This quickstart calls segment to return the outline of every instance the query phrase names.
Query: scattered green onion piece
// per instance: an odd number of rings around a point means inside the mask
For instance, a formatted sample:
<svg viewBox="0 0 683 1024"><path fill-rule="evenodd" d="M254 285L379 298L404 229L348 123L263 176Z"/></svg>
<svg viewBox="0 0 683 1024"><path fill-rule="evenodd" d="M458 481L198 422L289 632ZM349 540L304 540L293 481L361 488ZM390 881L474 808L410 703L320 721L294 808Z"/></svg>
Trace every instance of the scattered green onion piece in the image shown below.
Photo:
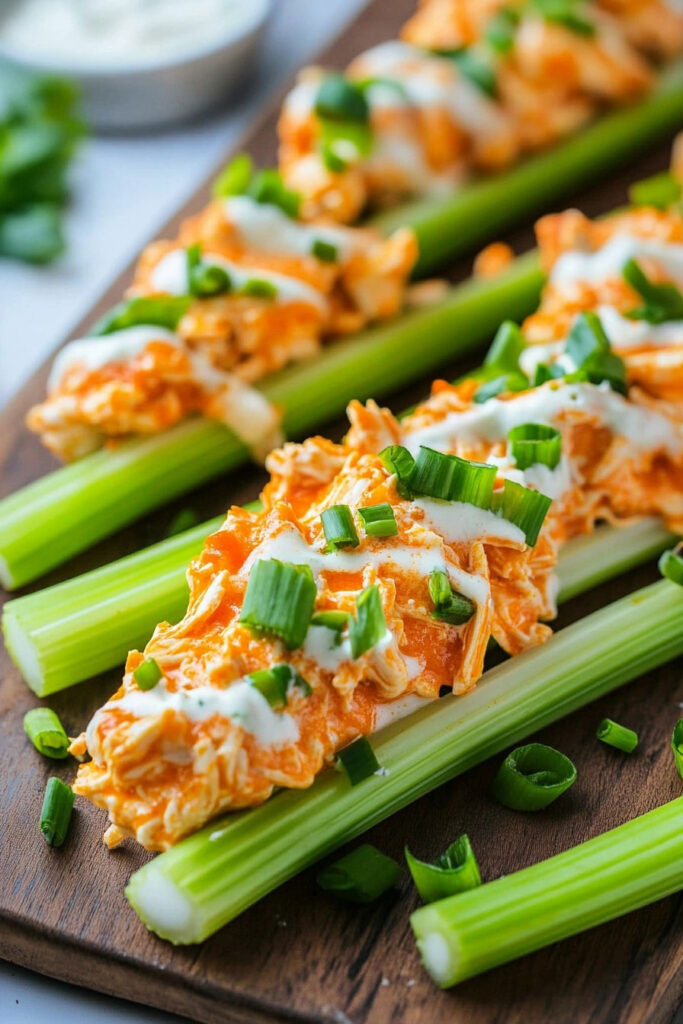
<svg viewBox="0 0 683 1024"><path fill-rule="evenodd" d="M51 777L48 781L45 792L40 815L40 830L48 845L55 847L61 847L65 841L68 831L74 800L73 790L59 778Z"/></svg>
<svg viewBox="0 0 683 1024"><path fill-rule="evenodd" d="M297 219L301 200L299 193L286 188L279 172L271 168L259 170L253 177L246 192L256 203L277 206L288 216L293 219Z"/></svg>
<svg viewBox="0 0 683 1024"><path fill-rule="evenodd" d="M198 525L200 521L198 514L192 508L186 508L178 511L172 518L167 526L165 536L168 538L173 537L186 531Z"/></svg>
<svg viewBox="0 0 683 1024"><path fill-rule="evenodd" d="M351 616L348 612L340 610L327 610L313 614L310 624L314 626L322 626L332 631L336 634L335 645L338 646L341 642L343 630L348 626Z"/></svg>
<svg viewBox="0 0 683 1024"><path fill-rule="evenodd" d="M668 282L656 284L649 279L636 260L631 258L624 265L622 269L622 275L624 279L644 300L644 305L631 311L627 315L633 319L644 320L653 324L657 324L672 320L683 319L683 294L675 284Z"/></svg>
<svg viewBox="0 0 683 1024"><path fill-rule="evenodd" d="M495 99L498 94L498 83L495 69L482 53L471 47L464 47L456 49L435 49L435 53L454 62L463 76L489 97Z"/></svg>
<svg viewBox="0 0 683 1024"><path fill-rule="evenodd" d="M500 370L501 374L519 372L519 358L527 346L523 335L518 325L512 321L507 320L501 324L488 351L483 363L483 367Z"/></svg>
<svg viewBox="0 0 683 1024"><path fill-rule="evenodd" d="M515 31L520 19L519 13L512 8L504 7L499 10L487 24L484 37L493 50L501 54L508 53L513 47Z"/></svg>
<svg viewBox="0 0 683 1024"><path fill-rule="evenodd" d="M148 658L139 665L133 672L133 676L139 689L146 691L153 689L156 686L163 676L162 670L154 658Z"/></svg>
<svg viewBox="0 0 683 1024"><path fill-rule="evenodd" d="M561 456L561 435L555 428L543 424L525 423L511 429L508 434L511 454L515 461L517 468L524 470L535 464L542 464L553 470L558 464Z"/></svg>
<svg viewBox="0 0 683 1024"><path fill-rule="evenodd" d="M379 454L380 459L389 473L396 476L396 487L399 494L403 497L408 498L412 496L409 484L415 465L415 461L409 450L399 444L384 448Z"/></svg>
<svg viewBox="0 0 683 1024"><path fill-rule="evenodd" d="M674 728L672 736L672 748L674 755L676 767L681 778L683 779L683 719L679 719Z"/></svg>
<svg viewBox="0 0 683 1024"><path fill-rule="evenodd" d="M532 387L538 387L547 382L553 380L558 379L565 376L563 369L555 364L548 365L544 363L540 363L536 365L532 382Z"/></svg>
<svg viewBox="0 0 683 1024"><path fill-rule="evenodd" d="M532 548L536 542L552 499L538 491L526 487L509 479L505 479L503 489L494 493L491 508L497 514L518 526L524 532L527 545Z"/></svg>
<svg viewBox="0 0 683 1024"><path fill-rule="evenodd" d="M187 311L192 301L192 297L188 295L180 296L141 297L125 301L115 306L98 321L91 331L93 335L102 336L134 326L147 325L163 327L172 331L176 329L180 321Z"/></svg>
<svg viewBox="0 0 683 1024"><path fill-rule="evenodd" d="M638 206L651 206L664 210L678 201L682 195L682 185L670 172L665 171L633 184L629 189L629 199L632 204Z"/></svg>
<svg viewBox="0 0 683 1024"><path fill-rule="evenodd" d="M232 286L232 281L227 271L221 266L214 264L200 264L190 273L190 293L194 296L200 298L208 298L229 292Z"/></svg>
<svg viewBox="0 0 683 1024"><path fill-rule="evenodd" d="M337 247L331 243L321 239L314 239L311 249L311 252L314 257L323 262L332 263L337 263L339 255Z"/></svg>
<svg viewBox="0 0 683 1024"><path fill-rule="evenodd" d="M348 778L351 786L355 786L380 770L380 765L370 744L366 737L360 736L349 745L338 752L337 759Z"/></svg>
<svg viewBox="0 0 683 1024"><path fill-rule="evenodd" d="M340 504L325 509L321 515L322 524L328 546L328 550L332 551L345 546L357 547L359 543L359 537L354 525L352 512L348 505Z"/></svg>
<svg viewBox="0 0 683 1024"><path fill-rule="evenodd" d="M543 809L565 792L576 780L577 774L576 769L570 759L552 747L538 743L531 743L514 749L503 761L492 783L492 795L503 805L513 810L532 811Z"/></svg>
<svg viewBox="0 0 683 1024"><path fill-rule="evenodd" d="M490 507L497 470L495 466L469 461L454 455L445 454L421 445L410 480L410 489L415 493L443 500L449 500L469 503L485 509Z"/></svg>
<svg viewBox="0 0 683 1024"><path fill-rule="evenodd" d="M68 755L69 739L58 717L54 711L46 707L39 707L31 710L24 715L23 724L26 733L36 749L45 756L55 759L65 759Z"/></svg>
<svg viewBox="0 0 683 1024"><path fill-rule="evenodd" d="M357 121L345 121L329 120L320 118L320 149L326 168L334 173L343 172L349 164L353 164L370 153L373 145L373 134L371 125Z"/></svg>
<svg viewBox="0 0 683 1024"><path fill-rule="evenodd" d="M529 385L528 379L521 372L510 372L493 378L485 382L478 388L473 397L474 403L481 404L504 393L511 392L518 392L528 389Z"/></svg>
<svg viewBox="0 0 683 1024"><path fill-rule="evenodd" d="M626 369L623 360L612 352L610 344L599 317L593 311L581 312L576 318L568 335L565 351L575 364L580 373L585 373L589 381L596 384L607 381L612 389L621 393L626 394ZM571 379L574 375L568 375L566 379Z"/></svg>
<svg viewBox="0 0 683 1024"><path fill-rule="evenodd" d="M247 677L251 685L261 693L273 708L283 708L287 705L290 688L295 686L305 696L310 696L312 689L306 680L288 663L284 663L250 673Z"/></svg>
<svg viewBox="0 0 683 1024"><path fill-rule="evenodd" d="M372 648L385 636L387 628L378 587L374 584L364 589L356 598L356 617L351 617L348 623L352 657L356 659Z"/></svg>
<svg viewBox="0 0 683 1024"><path fill-rule="evenodd" d="M658 565L659 570L662 575L673 583L683 586L683 557L678 548L668 550L662 553L659 560Z"/></svg>
<svg viewBox="0 0 683 1024"><path fill-rule="evenodd" d="M253 174L253 163L251 157L246 153L240 153L233 158L220 173L213 183L212 190L214 197L220 198L243 194L248 190Z"/></svg>
<svg viewBox="0 0 683 1024"><path fill-rule="evenodd" d="M474 603L466 597L452 590L447 574L440 570L433 570L429 579L429 593L436 609L431 613L433 618L454 625L460 625L470 620L476 609Z"/></svg>
<svg viewBox="0 0 683 1024"><path fill-rule="evenodd" d="M317 884L323 889L351 902L364 904L373 902L389 889L395 886L403 874L400 865L393 859L383 854L370 844L364 844L319 871L316 878Z"/></svg>
<svg viewBox="0 0 683 1024"><path fill-rule="evenodd" d="M464 834L455 841L432 864L417 859L405 847L405 855L412 878L422 900L428 903L469 890L481 885L480 871L468 836Z"/></svg>
<svg viewBox="0 0 683 1024"><path fill-rule="evenodd" d="M596 28L594 24L577 12L577 5L575 0L534 0L536 6L547 21L559 24L577 34L587 37L595 36Z"/></svg>
<svg viewBox="0 0 683 1024"><path fill-rule="evenodd" d="M299 648L304 642L313 611L317 591L311 568L307 565L297 565L273 559L265 560L257 561L251 569L239 621L255 631L269 633L278 637L288 649Z"/></svg>
<svg viewBox="0 0 683 1024"><path fill-rule="evenodd" d="M376 505L360 508L357 511L363 523L366 535L376 537L386 537L398 535L398 529L393 508L389 503L381 503Z"/></svg>
<svg viewBox="0 0 683 1024"><path fill-rule="evenodd" d="M268 299L273 300L277 297L278 293L277 287L271 282L263 279L255 278L249 278L238 290L239 295Z"/></svg>
<svg viewBox="0 0 683 1024"><path fill-rule="evenodd" d="M315 113L318 117L331 121L352 121L364 123L369 122L370 112L369 105L362 88L357 84L351 82L341 74L330 74L324 78L316 95L314 107Z"/></svg>
<svg viewBox="0 0 683 1024"><path fill-rule="evenodd" d="M608 745L627 753L632 753L636 748L638 744L638 736L636 732L613 721L607 718L602 720L597 729L596 734L597 738Z"/></svg>

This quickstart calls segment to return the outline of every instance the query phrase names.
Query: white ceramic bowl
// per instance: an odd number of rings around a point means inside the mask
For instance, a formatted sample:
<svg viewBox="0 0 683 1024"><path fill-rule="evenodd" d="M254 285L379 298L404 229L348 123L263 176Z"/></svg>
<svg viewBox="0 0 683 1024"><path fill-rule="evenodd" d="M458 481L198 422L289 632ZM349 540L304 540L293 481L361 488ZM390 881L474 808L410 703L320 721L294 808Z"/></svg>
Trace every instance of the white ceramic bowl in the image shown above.
<svg viewBox="0 0 683 1024"><path fill-rule="evenodd" d="M15 66L33 73L64 75L77 83L82 89L84 116L93 128L104 132L133 131L188 121L228 97L242 81L252 65L271 10L271 0L242 0L250 15L238 24L217 25L211 41L184 53L129 66L95 66L91 64L53 60L44 56L26 55L0 41L0 58Z"/></svg>

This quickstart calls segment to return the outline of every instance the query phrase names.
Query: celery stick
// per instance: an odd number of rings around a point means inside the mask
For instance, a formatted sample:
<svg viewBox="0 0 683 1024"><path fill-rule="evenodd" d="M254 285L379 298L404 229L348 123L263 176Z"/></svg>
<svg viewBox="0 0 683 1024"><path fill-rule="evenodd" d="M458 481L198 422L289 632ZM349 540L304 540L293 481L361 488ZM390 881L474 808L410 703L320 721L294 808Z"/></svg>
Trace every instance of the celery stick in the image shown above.
<svg viewBox="0 0 683 1024"><path fill-rule="evenodd" d="M249 457L246 448L225 426L201 418L193 418L157 436L126 441L113 451L105 449L47 475L0 501L0 583L11 590L32 580L130 522L175 497L243 463ZM469 280L451 290L443 301L427 309L413 311L385 324L326 346L313 362L298 364L264 381L260 390L285 410L284 427L289 436L303 435L331 416L341 413L350 399L384 395L456 355L462 355L489 339L502 319L525 317L537 303L543 281L536 254L530 253L518 259L507 273L492 280Z"/></svg>
<svg viewBox="0 0 683 1024"><path fill-rule="evenodd" d="M564 715L683 652L683 588L664 579L606 607L561 631L546 643L487 672L476 689L462 697L445 697L379 731L373 739L373 749L387 774L370 777L352 788L341 774L324 771L308 790L282 790L261 806L222 818L135 871L125 892L131 904L148 928L175 943L200 942L256 901L309 864L442 783Z"/></svg>
<svg viewBox="0 0 683 1024"><path fill-rule="evenodd" d="M683 124L683 62L678 61L663 72L654 91L638 103L603 116L568 139L504 172L469 184L459 193L441 200L423 200L385 212L373 220L386 233L401 225L413 226L418 238L421 255L414 273L418 276L431 271L509 227L541 212L564 195L574 194L583 186L626 161Z"/></svg>
<svg viewBox="0 0 683 1024"><path fill-rule="evenodd" d="M498 965L647 905L683 888L683 796L551 858L461 894L419 908L410 919L425 966L439 986L448 987Z"/></svg>

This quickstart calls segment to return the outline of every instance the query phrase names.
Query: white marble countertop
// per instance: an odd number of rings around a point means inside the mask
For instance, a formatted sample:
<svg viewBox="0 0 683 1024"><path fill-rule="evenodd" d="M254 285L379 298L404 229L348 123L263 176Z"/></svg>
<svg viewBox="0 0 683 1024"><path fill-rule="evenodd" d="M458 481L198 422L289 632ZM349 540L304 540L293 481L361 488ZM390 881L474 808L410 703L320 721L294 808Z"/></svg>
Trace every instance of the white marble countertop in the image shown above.
<svg viewBox="0 0 683 1024"><path fill-rule="evenodd" d="M244 132L257 111L282 79L316 53L363 4L364 0L278 0L253 83L230 108L197 124L156 136L93 138L84 146L74 170L74 199L66 220L68 247L67 255L51 268L32 268L5 261L0 262L0 406L5 402L67 333L110 282ZM178 1018L78 989L0 961L0 1021L4 1024L33 1024L42 1019L54 1024L71 1024L90 1021L100 1024L173 1024Z"/></svg>

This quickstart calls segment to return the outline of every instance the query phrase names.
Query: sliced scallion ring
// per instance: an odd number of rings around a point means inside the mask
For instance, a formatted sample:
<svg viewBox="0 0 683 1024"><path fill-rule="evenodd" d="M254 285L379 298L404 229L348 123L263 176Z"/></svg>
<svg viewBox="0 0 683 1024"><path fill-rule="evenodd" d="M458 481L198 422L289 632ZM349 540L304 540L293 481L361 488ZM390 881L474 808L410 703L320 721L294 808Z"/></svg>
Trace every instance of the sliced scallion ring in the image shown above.
<svg viewBox="0 0 683 1024"><path fill-rule="evenodd" d="M277 665L250 673L247 677L251 685L259 691L273 708L283 708L287 705L290 688L295 687L305 696L309 696L312 692L312 688L289 663L282 663Z"/></svg>
<svg viewBox="0 0 683 1024"><path fill-rule="evenodd" d="M525 423L512 428L508 434L510 451L518 469L523 470L535 464L542 464L553 470L558 465L561 455L561 436L558 430L548 425L533 423Z"/></svg>
<svg viewBox="0 0 683 1024"><path fill-rule="evenodd" d="M472 462L455 455L445 454L421 445L409 483L411 492L443 500L448 500L464 502L486 509L490 507L497 470L493 465Z"/></svg>
<svg viewBox="0 0 683 1024"><path fill-rule="evenodd" d="M324 627L332 631L336 634L335 643L338 646L341 642L343 630L348 626L351 615L345 611L332 609L315 613L311 619L311 625Z"/></svg>
<svg viewBox="0 0 683 1024"><path fill-rule="evenodd" d="M370 111L369 105L363 89L356 83L349 81L343 74L329 74L323 80L316 94L314 106L315 114L319 117L329 121L351 121L365 124L369 121Z"/></svg>
<svg viewBox="0 0 683 1024"><path fill-rule="evenodd" d="M321 888L351 902L360 903L370 903L377 899L386 891L396 885L402 874L402 869L398 863L369 844L364 844L318 872L316 880Z"/></svg>
<svg viewBox="0 0 683 1024"><path fill-rule="evenodd" d="M491 509L503 518L515 524L524 532L526 541L529 547L533 547L536 542L552 499L538 491L526 487L514 481L505 478L502 491L494 492Z"/></svg>
<svg viewBox="0 0 683 1024"><path fill-rule="evenodd" d="M364 589L356 598L356 617L350 617L348 624L352 657L356 659L376 645L385 636L387 629L378 587L374 584Z"/></svg>
<svg viewBox="0 0 683 1024"><path fill-rule="evenodd" d="M520 356L526 347L526 342L519 326L512 321L504 321L500 326L488 351L483 363L485 368L499 370L501 374L518 372Z"/></svg>
<svg viewBox="0 0 683 1024"><path fill-rule="evenodd" d="M209 298L231 291L232 281L227 271L219 265L202 263L193 269L190 275L190 293L198 298Z"/></svg>
<svg viewBox="0 0 683 1024"><path fill-rule="evenodd" d="M396 476L396 487L399 494L403 497L411 497L412 495L409 484L416 463L408 449L400 445L393 445L385 448L379 454L380 459L389 473Z"/></svg>
<svg viewBox="0 0 683 1024"><path fill-rule="evenodd" d="M46 707L39 707L31 710L24 715L23 724L25 731L35 748L43 755L55 759L65 759L68 755L69 740L60 720L54 711Z"/></svg>
<svg viewBox="0 0 683 1024"><path fill-rule="evenodd" d="M638 206L652 206L663 211L681 199L683 190L681 183L669 171L665 171L635 183L629 187L629 199L632 204Z"/></svg>
<svg viewBox="0 0 683 1024"><path fill-rule="evenodd" d="M622 394L626 394L626 368L622 359L613 352L599 317L592 310L578 313L570 330L565 347L566 353L576 366L580 376L568 375L569 378L586 379L596 384L606 381L615 390Z"/></svg>
<svg viewBox="0 0 683 1024"><path fill-rule="evenodd" d="M666 578L672 582L677 584L683 586L683 555L681 552L682 546L677 544L676 548L665 551L660 557L658 564L659 572Z"/></svg>
<svg viewBox="0 0 683 1024"><path fill-rule="evenodd" d="M311 569L308 565L297 565L273 559L257 561L251 569L239 621L255 631L276 635L289 650L303 645L313 612L317 590Z"/></svg>
<svg viewBox="0 0 683 1024"><path fill-rule="evenodd" d="M74 800L73 790L59 778L51 777L48 781L45 792L40 815L40 831L48 845L55 847L61 847L65 841L68 831Z"/></svg>
<svg viewBox="0 0 683 1024"><path fill-rule="evenodd" d="M153 689L163 677L163 673L155 658L148 658L141 663L133 672L134 679L139 689L146 691Z"/></svg>
<svg viewBox="0 0 683 1024"><path fill-rule="evenodd" d="M377 505L359 508L357 512L363 523L366 534L373 537L386 537L398 535L398 529L393 508L389 503L381 503Z"/></svg>
<svg viewBox="0 0 683 1024"><path fill-rule="evenodd" d="M278 294L278 289L272 282L264 279L256 278L249 278L238 290L238 295L274 300Z"/></svg>
<svg viewBox="0 0 683 1024"><path fill-rule="evenodd" d="M428 903L469 890L481 885L481 874L468 836L464 834L455 841L432 864L417 859L405 847L405 857L414 882L423 901Z"/></svg>
<svg viewBox="0 0 683 1024"><path fill-rule="evenodd" d="M429 593L435 607L431 614L433 618L454 625L459 625L469 621L476 610L474 603L468 598L452 590L447 574L440 570L433 570L429 579Z"/></svg>
<svg viewBox="0 0 683 1024"><path fill-rule="evenodd" d="M492 784L492 795L502 804L510 809L522 811L535 811L546 807L566 791L576 781L577 773L574 764L564 754L549 746L538 743L531 743L514 749L503 761Z"/></svg>
<svg viewBox="0 0 683 1024"><path fill-rule="evenodd" d="M341 547L357 547L360 542L354 523L350 507L344 504L340 504L329 507L322 512L321 517L324 532L327 542L328 550L333 551Z"/></svg>
<svg viewBox="0 0 683 1024"><path fill-rule="evenodd" d="M317 259L323 262L332 263L337 263L339 256L338 248L333 244L322 239L315 239L312 244L311 249L311 254Z"/></svg>
<svg viewBox="0 0 683 1024"><path fill-rule="evenodd" d="M240 153L235 156L218 175L213 184L212 189L214 197L221 198L244 194L247 190L251 181L253 173L253 163L251 157L246 153Z"/></svg>
<svg viewBox="0 0 683 1024"><path fill-rule="evenodd" d="M373 749L366 737L361 736L337 753L337 763L343 769L349 780L351 786L355 786L380 770L380 766Z"/></svg>
<svg viewBox="0 0 683 1024"><path fill-rule="evenodd" d="M683 779L683 719L679 719L674 728L672 736L672 746L676 767L681 778Z"/></svg>
<svg viewBox="0 0 683 1024"><path fill-rule="evenodd" d="M529 388L529 381L520 371L512 371L494 377L486 381L478 388L473 397L474 403L481 404L504 393L515 393Z"/></svg>
<svg viewBox="0 0 683 1024"><path fill-rule="evenodd" d="M498 53L504 54L510 51L514 43L515 30L520 21L520 14L512 7L503 7L488 21L485 31L485 38L490 47Z"/></svg>
<svg viewBox="0 0 683 1024"><path fill-rule="evenodd" d="M597 729L596 734L598 739L608 745L627 753L632 753L636 748L638 744L638 736L636 732L615 722L607 717L601 721Z"/></svg>
<svg viewBox="0 0 683 1024"><path fill-rule="evenodd" d="M145 296L123 301L107 312L96 324L91 331L93 335L102 336L134 326L143 325L159 326L174 331L192 303L192 295L168 295L164 296Z"/></svg>
<svg viewBox="0 0 683 1024"><path fill-rule="evenodd" d="M644 305L627 313L630 318L642 320L655 324L683 318L683 294L673 282L654 283L647 276L640 265L635 259L631 258L624 265L622 269L622 275L624 279L644 300Z"/></svg>
<svg viewBox="0 0 683 1024"><path fill-rule="evenodd" d="M256 203L277 206L291 219L296 219L298 215L301 197L297 192L287 189L279 172L271 168L259 170L252 178L247 189L247 193Z"/></svg>

